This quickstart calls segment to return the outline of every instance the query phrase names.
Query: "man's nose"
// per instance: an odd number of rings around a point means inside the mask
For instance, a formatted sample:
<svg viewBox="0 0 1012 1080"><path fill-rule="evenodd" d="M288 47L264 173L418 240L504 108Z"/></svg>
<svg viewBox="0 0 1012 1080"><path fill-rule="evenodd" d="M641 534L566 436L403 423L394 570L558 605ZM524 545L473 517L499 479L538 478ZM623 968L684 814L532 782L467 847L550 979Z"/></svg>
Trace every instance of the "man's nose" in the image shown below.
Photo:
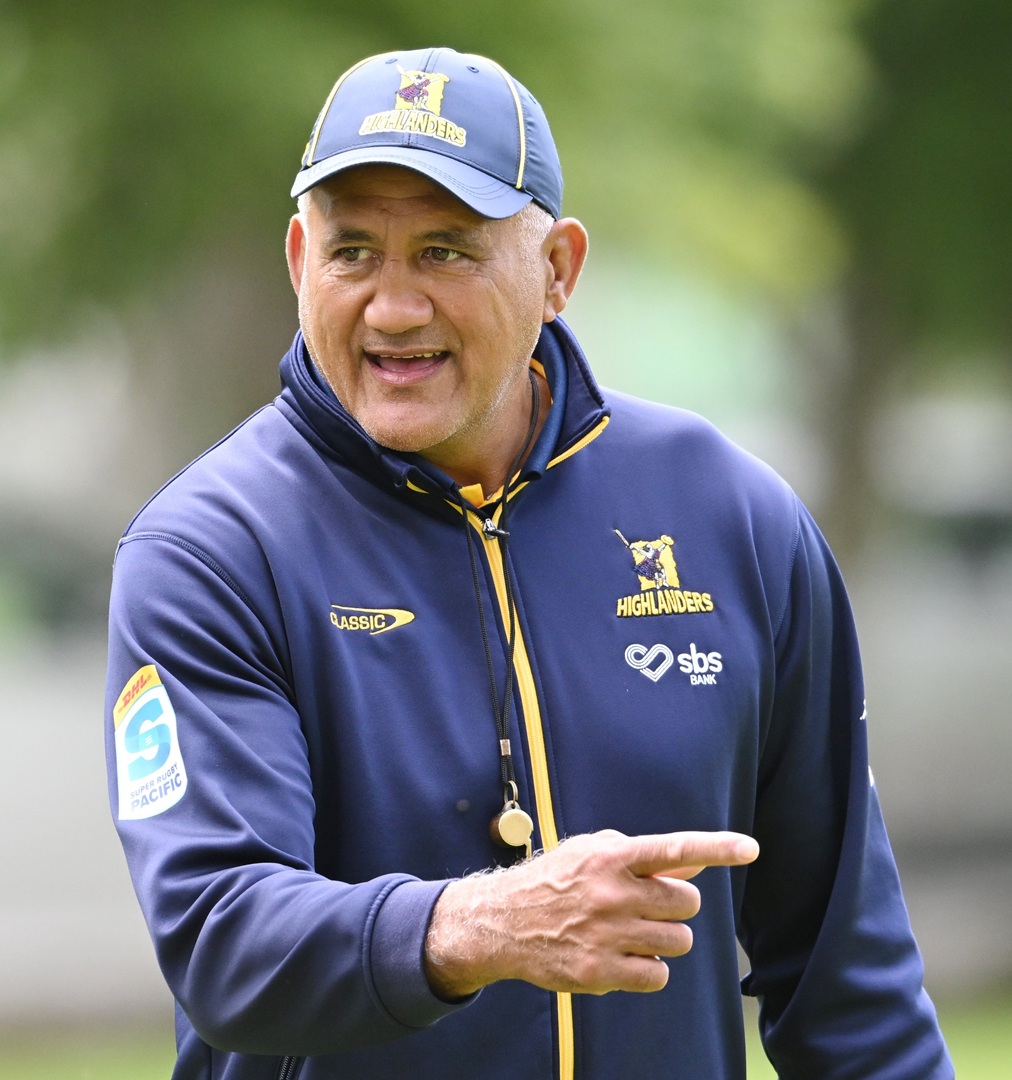
<svg viewBox="0 0 1012 1080"><path fill-rule="evenodd" d="M376 288L365 309L365 320L369 328L387 334L401 334L431 322L434 312L432 301L423 289L416 271L402 260L387 260L381 267L376 279Z"/></svg>

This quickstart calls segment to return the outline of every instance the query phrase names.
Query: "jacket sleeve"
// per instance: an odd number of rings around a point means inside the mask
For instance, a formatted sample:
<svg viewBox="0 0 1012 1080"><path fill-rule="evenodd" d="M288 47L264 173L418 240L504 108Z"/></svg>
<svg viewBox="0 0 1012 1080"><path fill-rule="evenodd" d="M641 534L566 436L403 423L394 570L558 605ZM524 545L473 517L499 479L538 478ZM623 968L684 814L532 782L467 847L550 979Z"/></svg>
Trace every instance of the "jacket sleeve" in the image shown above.
<svg viewBox="0 0 1012 1080"><path fill-rule="evenodd" d="M110 796L130 870L166 981L199 1035L212 1046L245 1053L312 1055L390 1039L424 1027L453 1009L432 996L422 968L424 938L432 908L446 882L424 882L402 874L354 884L329 880L314 871L314 800L307 750L285 660L284 624L278 611L259 611L244 588L196 546L166 534L129 536L121 545L114 568L106 720Z"/></svg>
<svg viewBox="0 0 1012 1080"><path fill-rule="evenodd" d="M864 689L857 641L845 588L825 541L801 506L787 597L775 631L776 677L771 714L761 752L754 831L761 846L760 860L749 869L742 911L741 940L752 966L743 988L760 999L760 1027L765 1048L781 1080L887 1080L941 1080L954 1075L932 1005L922 987L923 966L910 926L868 761Z"/></svg>

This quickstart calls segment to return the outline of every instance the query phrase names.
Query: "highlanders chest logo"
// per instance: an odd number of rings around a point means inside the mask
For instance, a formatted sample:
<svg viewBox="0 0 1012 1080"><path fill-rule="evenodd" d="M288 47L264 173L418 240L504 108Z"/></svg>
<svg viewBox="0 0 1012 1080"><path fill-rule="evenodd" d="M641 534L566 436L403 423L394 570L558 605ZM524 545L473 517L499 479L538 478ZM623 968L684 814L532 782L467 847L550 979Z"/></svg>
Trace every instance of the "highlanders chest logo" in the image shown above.
<svg viewBox="0 0 1012 1080"><path fill-rule="evenodd" d="M400 86L393 91L392 108L367 116L359 128L359 135L370 135L392 132L424 135L463 147L466 141L466 130L441 116L444 87L451 79L442 73L403 69L398 64L396 69L400 77Z"/></svg>
<svg viewBox="0 0 1012 1080"><path fill-rule="evenodd" d="M640 592L618 598L616 615L620 617L669 615L685 613L704 613L713 611L715 606L711 593L690 591L682 587L674 554L675 540L666 533L655 539L630 541L616 528L615 533L625 546L632 560L632 569L638 579Z"/></svg>

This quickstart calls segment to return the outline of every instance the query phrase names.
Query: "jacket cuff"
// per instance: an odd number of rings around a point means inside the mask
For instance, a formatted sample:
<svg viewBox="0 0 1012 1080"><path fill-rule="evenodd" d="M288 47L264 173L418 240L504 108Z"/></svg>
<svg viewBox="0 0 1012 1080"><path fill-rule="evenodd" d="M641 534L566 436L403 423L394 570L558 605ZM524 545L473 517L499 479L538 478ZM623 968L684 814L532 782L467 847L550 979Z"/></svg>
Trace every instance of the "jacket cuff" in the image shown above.
<svg viewBox="0 0 1012 1080"><path fill-rule="evenodd" d="M369 959L373 984L380 1002L395 1021L410 1028L421 1029L469 1004L477 995L472 995L458 1002L445 1002L433 993L425 973L424 944L433 908L448 881L407 880L389 892L376 914L370 944Z"/></svg>

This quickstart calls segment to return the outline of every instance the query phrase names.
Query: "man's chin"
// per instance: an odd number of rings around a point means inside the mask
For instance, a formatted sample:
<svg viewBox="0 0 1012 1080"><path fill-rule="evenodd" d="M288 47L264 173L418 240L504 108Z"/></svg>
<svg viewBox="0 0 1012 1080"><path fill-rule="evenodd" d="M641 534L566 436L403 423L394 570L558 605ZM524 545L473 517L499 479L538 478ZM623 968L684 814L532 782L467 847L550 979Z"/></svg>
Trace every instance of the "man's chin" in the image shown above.
<svg viewBox="0 0 1012 1080"><path fill-rule="evenodd" d="M380 446L399 453L413 453L422 455L442 441L441 434L407 429L403 426L364 426L368 435Z"/></svg>

